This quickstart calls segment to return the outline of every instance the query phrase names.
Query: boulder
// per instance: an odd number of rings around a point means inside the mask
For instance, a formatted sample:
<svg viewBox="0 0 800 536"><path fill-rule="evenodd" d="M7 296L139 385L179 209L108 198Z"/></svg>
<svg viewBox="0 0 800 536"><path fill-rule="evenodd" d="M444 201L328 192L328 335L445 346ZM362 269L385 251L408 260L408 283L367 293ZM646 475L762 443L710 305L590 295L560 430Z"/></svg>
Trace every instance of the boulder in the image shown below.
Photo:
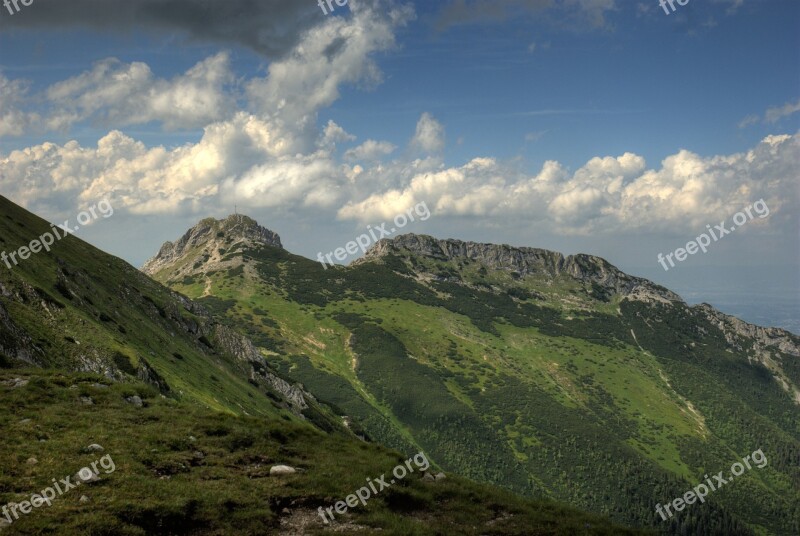
<svg viewBox="0 0 800 536"><path fill-rule="evenodd" d="M279 476L292 474L296 473L296 469L292 467L285 465L276 465L270 468L270 476Z"/></svg>

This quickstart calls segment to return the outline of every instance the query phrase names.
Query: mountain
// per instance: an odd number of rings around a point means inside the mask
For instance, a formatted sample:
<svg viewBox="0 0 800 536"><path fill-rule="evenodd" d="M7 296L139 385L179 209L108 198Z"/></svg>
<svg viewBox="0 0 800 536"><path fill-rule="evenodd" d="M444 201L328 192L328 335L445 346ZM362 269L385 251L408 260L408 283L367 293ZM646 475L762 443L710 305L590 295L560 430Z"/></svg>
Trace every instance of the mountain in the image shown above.
<svg viewBox="0 0 800 536"><path fill-rule="evenodd" d="M543 534L641 534L610 522L607 517L585 513L555 502L526 498L452 474L445 474L418 451L407 457L368 440L356 422L345 419L297 382L286 380L274 366L274 353L264 350L197 303L157 283L123 261L102 252L73 236L65 236L51 246L0 268L0 450L5 454L0 461L0 534L222 535L303 534L342 533L512 535ZM0 196L0 252L15 252L52 230L49 224ZM278 249L277 237L259 231L252 223L235 230L241 244ZM215 231L161 250L177 262L197 243L220 238ZM340 503L368 483L377 491L367 502L340 515ZM399 464L410 469L398 483L389 478ZM47 505L37 498L49 488L55 498ZM326 509L332 509L336 522L321 520ZM73 475L69 488L64 484L64 475Z"/></svg>
<svg viewBox="0 0 800 536"><path fill-rule="evenodd" d="M285 377L301 383L350 423L359 423L370 438L407 453L423 448L443 469L527 495L561 500L627 524L651 527L668 534L797 534L800 527L800 339L787 331L750 325L705 305L690 307L674 293L647 280L627 275L603 259L587 255L564 256L551 251L406 235L379 242L352 266L328 268L282 249L278 238L247 217L233 216L223 220L205 220L146 264L145 271L171 288L193 298L251 339ZM766 467L751 470L697 504L665 520L656 509L760 449L769 461Z"/></svg>
<svg viewBox="0 0 800 536"><path fill-rule="evenodd" d="M251 342L234 330L218 322L203 307L155 282L127 263L103 253L72 235L55 242L48 254L36 254L9 269L0 265L0 364L7 366L23 364L77 371L99 373L116 380L139 380L151 384L163 394L178 399L192 400L213 409L239 414L308 417L332 429L340 426L338 421L307 392L281 378ZM0 219L0 250L13 251L51 230L49 224L0 197L4 218Z"/></svg>

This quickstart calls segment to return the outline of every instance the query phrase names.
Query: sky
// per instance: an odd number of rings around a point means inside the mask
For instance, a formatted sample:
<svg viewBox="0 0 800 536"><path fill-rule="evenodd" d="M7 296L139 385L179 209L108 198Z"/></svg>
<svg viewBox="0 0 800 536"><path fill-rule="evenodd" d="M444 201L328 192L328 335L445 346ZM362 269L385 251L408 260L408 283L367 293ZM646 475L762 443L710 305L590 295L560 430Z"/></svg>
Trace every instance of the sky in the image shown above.
<svg viewBox="0 0 800 536"><path fill-rule="evenodd" d="M667 286L691 303L707 302L752 322L800 331L800 6L796 0L694 0L661 8L658 0L352 0L324 11L314 0L36 0L0 8L0 194L53 222L60 222L105 199L115 208L113 217L98 219L76 233L81 238L138 266L201 219L244 212L280 235L286 249L310 258L333 251L384 221L399 234L408 232L601 256L622 270ZM675 252L721 224L732 230L693 254ZM395 217L424 202L431 215L397 228Z"/></svg>

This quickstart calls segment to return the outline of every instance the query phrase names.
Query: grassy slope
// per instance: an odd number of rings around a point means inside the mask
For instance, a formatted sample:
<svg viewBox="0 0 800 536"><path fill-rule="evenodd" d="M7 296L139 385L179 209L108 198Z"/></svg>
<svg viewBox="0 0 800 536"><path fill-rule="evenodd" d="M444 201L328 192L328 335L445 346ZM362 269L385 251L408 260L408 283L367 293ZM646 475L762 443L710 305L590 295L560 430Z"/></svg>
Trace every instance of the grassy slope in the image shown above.
<svg viewBox="0 0 800 536"><path fill-rule="evenodd" d="M9 536L18 534L125 535L165 534L187 535L328 534L316 511L319 506L327 507L363 486L366 478L387 474L406 458L377 445L323 433L290 420L238 417L159 396L153 388L139 384L112 384L99 375L27 370L0 370L0 452L8 453L0 458L0 505L30 499L30 495L108 454L117 468L98 483L82 485L0 531ZM414 473L342 517L348 534L426 535L441 534L485 535L635 534L604 520L548 501L531 501L453 476L439 482L424 482ZM268 476L272 464L288 464L300 470L297 474L283 477ZM136 393L145 400L145 407L136 407L123 400ZM87 453L84 449L95 442L105 447L103 453ZM3 382L19 378L30 382L14 389ZM91 397L93 405L84 404L80 397ZM25 463L34 456L36 464ZM84 494L90 501L79 502Z"/></svg>
<svg viewBox="0 0 800 536"><path fill-rule="evenodd" d="M655 525L673 532L702 526L723 533L748 532L736 517L758 533L790 533L798 523L796 459L800 450L797 409L777 386L741 356L729 356L712 326L703 326L711 335L699 338L688 310L654 328L638 315L675 315L675 311L647 311L613 296L601 301L575 280L532 277L518 282L503 272L486 273L474 265L443 263L425 269L475 283L536 292L536 298L520 303L495 293L467 289L450 283L434 283L425 287L393 272L408 273L407 267L390 259L390 267L371 264L325 271L316 263L271 247L246 253L254 262L236 273L212 273L203 280L169 282L171 286L195 297L207 292L218 299L207 300L285 361L284 370L354 417L377 439L407 451L420 444L444 467L533 495L548 495L631 522ZM775 462L763 471L752 471L735 484L665 528L652 507L682 494L709 472L720 470L759 447ZM168 270L158 276L167 282Z"/></svg>
<svg viewBox="0 0 800 536"><path fill-rule="evenodd" d="M289 413L281 409L259 388L249 383L239 364L223 352L211 350L195 335L187 333L181 323L195 326L204 320L184 308L169 290L148 278L124 261L104 253L73 236L69 236L55 244L50 253L42 252L32 256L11 270L0 264L0 285L18 297L0 296L0 301L18 327L28 334L42 351L36 354L37 364L54 367L99 370L110 366L133 374L143 360L163 378L171 389L170 396L191 400L213 409L235 413L277 417ZM50 229L48 223L0 197L0 250L13 251Z"/></svg>

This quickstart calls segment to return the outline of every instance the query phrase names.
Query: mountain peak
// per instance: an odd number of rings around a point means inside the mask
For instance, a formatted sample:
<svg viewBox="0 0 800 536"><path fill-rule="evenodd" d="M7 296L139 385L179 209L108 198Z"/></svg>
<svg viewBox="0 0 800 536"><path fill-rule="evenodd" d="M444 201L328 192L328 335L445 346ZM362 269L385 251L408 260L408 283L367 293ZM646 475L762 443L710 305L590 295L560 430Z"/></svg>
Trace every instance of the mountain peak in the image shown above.
<svg viewBox="0 0 800 536"><path fill-rule="evenodd" d="M205 260L220 261L222 255L238 246L260 246L265 245L279 248L283 247L278 234L258 224L256 220L248 216L240 214L232 214L224 219L218 220L212 217L206 218L187 231L178 241L164 243L156 256L148 260L142 267L142 271L151 275L182 258L187 257L194 252L204 254Z"/></svg>

